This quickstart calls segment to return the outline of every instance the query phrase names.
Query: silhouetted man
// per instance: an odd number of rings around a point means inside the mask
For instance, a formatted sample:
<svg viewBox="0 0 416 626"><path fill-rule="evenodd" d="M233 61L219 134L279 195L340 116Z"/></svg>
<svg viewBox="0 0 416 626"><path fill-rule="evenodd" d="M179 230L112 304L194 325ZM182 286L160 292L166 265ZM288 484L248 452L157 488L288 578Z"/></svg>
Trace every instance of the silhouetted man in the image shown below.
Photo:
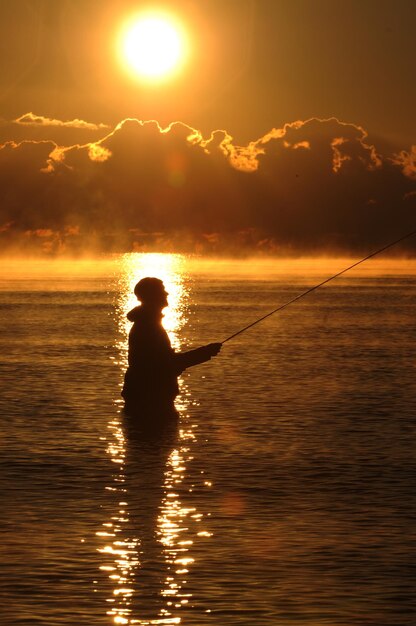
<svg viewBox="0 0 416 626"><path fill-rule="evenodd" d="M168 336L162 325L163 309L168 305L167 294L162 281L156 278L146 277L139 281L133 290L141 304L130 311L127 316L133 323L129 336L128 368L126 372L122 395L125 401L125 410L127 414L150 415L161 416L175 413L174 401L179 392L177 377L187 368L207 361L221 350L221 343L213 343L188 352L176 353L172 347Z"/></svg>

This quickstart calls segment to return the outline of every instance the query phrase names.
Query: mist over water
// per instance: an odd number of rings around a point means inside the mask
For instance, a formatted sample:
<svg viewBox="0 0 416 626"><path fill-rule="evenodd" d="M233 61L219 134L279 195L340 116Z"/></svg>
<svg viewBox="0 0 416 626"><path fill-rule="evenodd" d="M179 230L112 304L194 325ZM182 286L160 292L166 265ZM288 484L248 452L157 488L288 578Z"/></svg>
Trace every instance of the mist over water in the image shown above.
<svg viewBox="0 0 416 626"><path fill-rule="evenodd" d="M102 260L59 263L8 261L3 266L0 281L1 353L0 492L3 514L1 546L0 623L20 626L24 624L119 624L252 625L411 626L415 623L414 576L415 469L416 269L414 261L373 260L226 344L218 358L189 371L181 378L180 425L149 439L130 429L122 416L119 392L126 363L126 311L135 304L130 287L144 274L163 278L171 296L164 322L177 350L220 340L350 263L344 259L191 262L180 255L149 255L129 254Z"/></svg>

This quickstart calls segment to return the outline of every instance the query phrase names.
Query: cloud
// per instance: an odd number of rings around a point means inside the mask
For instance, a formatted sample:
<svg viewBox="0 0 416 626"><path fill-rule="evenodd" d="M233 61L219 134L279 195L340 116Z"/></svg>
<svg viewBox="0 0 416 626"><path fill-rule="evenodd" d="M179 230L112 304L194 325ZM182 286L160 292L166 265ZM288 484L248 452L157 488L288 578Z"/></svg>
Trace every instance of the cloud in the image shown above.
<svg viewBox="0 0 416 626"><path fill-rule="evenodd" d="M92 245L103 250L157 249L208 252L243 252L304 253L366 251L416 227L416 149L386 158L379 154L362 127L332 119L311 118L288 123L245 145L239 145L226 130L217 130L206 138L196 129L177 121L164 128L156 122L126 119L94 141L60 144L51 140L9 141L0 146L0 241L4 249L11 245L26 250L30 244L47 251L78 250Z"/></svg>
<svg viewBox="0 0 416 626"><path fill-rule="evenodd" d="M22 125L45 126L50 126L71 128L93 130L110 129L108 125L101 123L97 124L84 121L80 119L75 119L68 121L64 121L57 119L53 119L39 115L37 115L32 112L29 112L12 121L15 123Z"/></svg>
<svg viewBox="0 0 416 626"><path fill-rule="evenodd" d="M416 145L413 145L409 151L402 151L398 154L394 155L392 162L398 165L402 168L403 173L410 178L416 180Z"/></svg>
<svg viewBox="0 0 416 626"><path fill-rule="evenodd" d="M32 112L28 112L13 120L8 120L0 119L0 144L12 141L19 143L23 141L54 141L57 145L66 146L78 144L92 143L98 141L110 131L111 127L103 122L97 123L89 122L81 119L65 120L58 119L36 114Z"/></svg>

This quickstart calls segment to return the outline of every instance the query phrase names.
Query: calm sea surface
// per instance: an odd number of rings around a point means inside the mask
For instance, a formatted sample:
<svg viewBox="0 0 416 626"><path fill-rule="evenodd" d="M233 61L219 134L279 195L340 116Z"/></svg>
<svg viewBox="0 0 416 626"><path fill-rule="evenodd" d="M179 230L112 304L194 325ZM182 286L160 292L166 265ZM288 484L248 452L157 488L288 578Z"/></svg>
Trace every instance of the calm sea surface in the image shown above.
<svg viewBox="0 0 416 626"><path fill-rule="evenodd" d="M135 303L130 294L133 283L145 274L164 279L171 297L164 321L177 350L222 339L341 268L335 261L322 273L301 268L287 273L272 264L246 274L220 263L194 272L179 255L133 255L114 258L107 274L93 265L79 272L76 265L36 272L29 264L24 275L3 269L0 282L0 472L0 625L42 625L181 624L191 626L353 626L412 626L416 625L415 560L416 274L412 271L397 273L351 272L224 345L220 357L186 372L181 383L179 430L169 429L152 438L133 433L123 417L119 396L126 359L127 312Z"/></svg>

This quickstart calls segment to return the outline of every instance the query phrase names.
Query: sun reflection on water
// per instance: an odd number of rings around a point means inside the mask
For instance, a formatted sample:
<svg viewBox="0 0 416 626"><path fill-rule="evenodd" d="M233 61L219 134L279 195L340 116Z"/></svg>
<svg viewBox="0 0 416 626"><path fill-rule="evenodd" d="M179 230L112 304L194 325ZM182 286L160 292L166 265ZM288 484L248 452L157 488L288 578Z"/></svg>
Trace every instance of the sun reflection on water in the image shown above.
<svg viewBox="0 0 416 626"><path fill-rule="evenodd" d="M186 578L194 561L192 550L195 538L211 536L209 532L201 529L202 514L193 506L183 503L185 494L187 501L192 488L187 483L187 469L193 457L193 446L196 441L196 425L191 423L187 410L189 399L186 387L180 380L181 394L177 403L180 414L180 426L173 438L148 441L132 440L126 429L120 403L117 415L108 424L109 433L107 451L113 465L112 482L106 488L114 498L113 513L96 534L103 544L98 548L103 560L100 568L108 577L112 590L107 613L114 624L180 624L181 618L177 612L189 605L192 596L185 591ZM138 304L133 294L134 285L143 276L154 276L162 280L169 293L169 307L165 312L163 323L176 350L181 348L179 332L185 323L189 297L184 256L172 254L125 254L121 258L118 282L117 321L122 338L118 344L119 356L117 364L123 372L127 365L127 340L130 324L126 319L126 313Z"/></svg>

